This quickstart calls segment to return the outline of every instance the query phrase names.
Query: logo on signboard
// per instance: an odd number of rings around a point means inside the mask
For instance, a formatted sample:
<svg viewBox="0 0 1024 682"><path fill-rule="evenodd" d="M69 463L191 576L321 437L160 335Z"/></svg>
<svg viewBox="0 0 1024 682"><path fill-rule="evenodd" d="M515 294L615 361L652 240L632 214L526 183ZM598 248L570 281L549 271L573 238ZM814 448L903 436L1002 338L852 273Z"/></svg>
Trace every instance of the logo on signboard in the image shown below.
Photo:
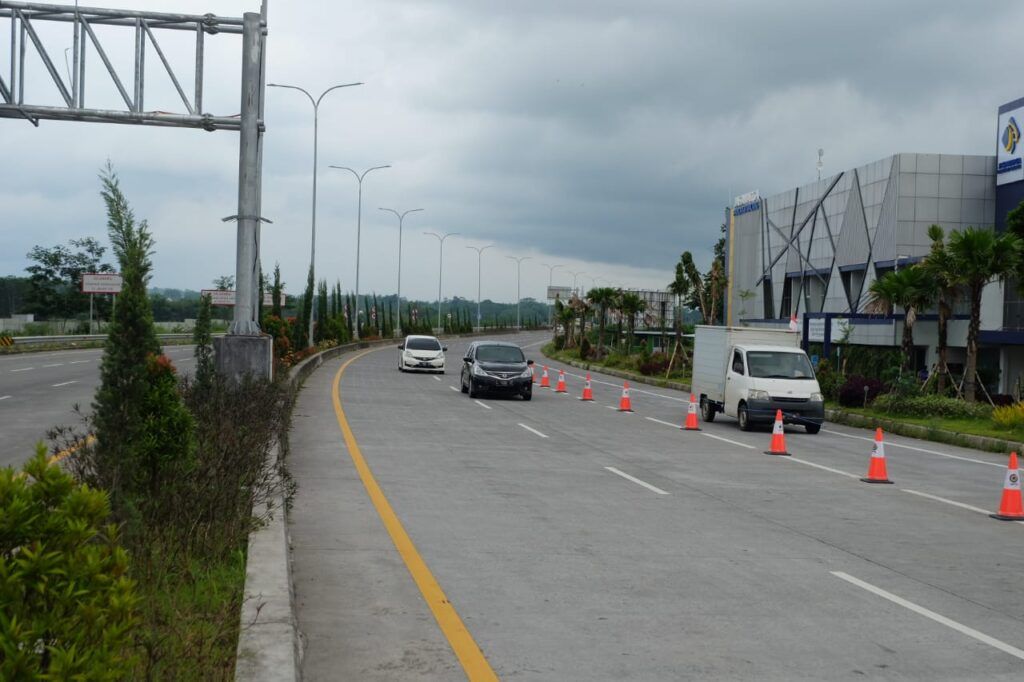
<svg viewBox="0 0 1024 682"><path fill-rule="evenodd" d="M1003 131L1001 140L1004 149L1009 153L1014 153L1017 145L1020 139L1020 130L1016 122L1014 117L1011 116L1006 126Z"/></svg>

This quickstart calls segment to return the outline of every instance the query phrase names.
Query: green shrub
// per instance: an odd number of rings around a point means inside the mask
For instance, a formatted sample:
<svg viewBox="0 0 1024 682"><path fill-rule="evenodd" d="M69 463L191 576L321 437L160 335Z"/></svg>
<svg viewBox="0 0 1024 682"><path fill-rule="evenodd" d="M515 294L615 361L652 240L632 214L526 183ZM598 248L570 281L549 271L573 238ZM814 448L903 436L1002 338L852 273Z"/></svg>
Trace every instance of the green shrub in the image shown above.
<svg viewBox="0 0 1024 682"><path fill-rule="evenodd" d="M45 447L40 444L20 475L9 467L0 470L0 679L62 679L113 680L126 678L134 662L130 647L137 620L135 586L127 576L128 556L118 543L116 527L103 525L111 512L105 493L79 484L59 467L48 464Z"/></svg>
<svg viewBox="0 0 1024 682"><path fill-rule="evenodd" d="M997 407L992 411L992 420L995 425L999 427L1010 429L1020 428L1024 427L1024 403L1019 402L1012 405Z"/></svg>
<svg viewBox="0 0 1024 682"><path fill-rule="evenodd" d="M920 395L911 397L895 394L880 395L871 406L878 411L894 415L923 418L936 417L956 419L988 419L992 414L992 409L988 404L974 403L968 403L962 400L935 395Z"/></svg>

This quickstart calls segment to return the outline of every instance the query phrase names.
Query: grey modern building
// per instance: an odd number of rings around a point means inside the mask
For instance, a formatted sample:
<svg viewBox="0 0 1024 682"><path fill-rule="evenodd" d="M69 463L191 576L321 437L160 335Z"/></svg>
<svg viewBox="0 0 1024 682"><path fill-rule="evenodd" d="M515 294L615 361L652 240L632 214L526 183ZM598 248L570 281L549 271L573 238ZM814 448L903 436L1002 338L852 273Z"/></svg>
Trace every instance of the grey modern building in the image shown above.
<svg viewBox="0 0 1024 682"><path fill-rule="evenodd" d="M738 198L729 213L727 323L736 325L787 326L794 315L807 341L829 344L842 337L850 343L883 346L899 345L903 318L871 315L866 307L870 282L897 268L919 262L929 251L928 227L936 223L949 232L967 227L995 228L1016 203L1008 197L997 218L997 156L981 156L899 153L766 198L754 192ZM1014 295L1004 292L1001 284L987 286L983 299L980 366L1000 370L997 391L1011 393L1024 367L1020 335L1004 326L1004 310L1009 312ZM936 326L933 315L924 314L914 328L919 364L932 368L935 361ZM949 330L951 368L963 361L968 310L960 303ZM1024 199L1024 181L1016 183Z"/></svg>

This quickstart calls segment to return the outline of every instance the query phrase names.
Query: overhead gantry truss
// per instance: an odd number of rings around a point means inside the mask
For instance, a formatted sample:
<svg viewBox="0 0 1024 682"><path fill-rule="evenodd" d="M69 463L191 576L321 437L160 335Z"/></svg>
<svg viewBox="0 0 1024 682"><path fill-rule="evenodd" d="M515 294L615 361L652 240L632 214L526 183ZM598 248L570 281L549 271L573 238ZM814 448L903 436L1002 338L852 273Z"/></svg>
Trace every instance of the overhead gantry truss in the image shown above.
<svg viewBox="0 0 1024 682"><path fill-rule="evenodd" d="M206 35L243 34L243 19L219 17L211 14L194 15L81 7L0 0L0 20L9 20L10 64L6 76L0 69L0 117L26 119L37 126L40 119L83 121L194 128L239 130L242 125L238 116L217 116L203 111L204 53ZM187 93L157 40L158 32L167 30L186 31L195 33L194 87ZM175 112L145 110L146 58L150 52L154 53L169 77L182 103L182 110ZM86 103L86 56L100 60L125 105L123 109L90 108ZM134 64L132 74L120 74L94 30L97 25L122 27L134 33ZM72 40L69 82L63 77L39 35L36 25L42 22L62 22L72 26ZM26 59L34 54L41 62L64 106L25 102Z"/></svg>

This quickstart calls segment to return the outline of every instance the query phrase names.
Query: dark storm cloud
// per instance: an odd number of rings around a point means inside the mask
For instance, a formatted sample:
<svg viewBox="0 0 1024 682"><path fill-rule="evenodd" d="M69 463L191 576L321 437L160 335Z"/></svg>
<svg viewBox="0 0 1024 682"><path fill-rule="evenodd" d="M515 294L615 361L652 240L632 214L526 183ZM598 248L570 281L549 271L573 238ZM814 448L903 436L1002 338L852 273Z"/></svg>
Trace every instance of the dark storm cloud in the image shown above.
<svg viewBox="0 0 1024 682"><path fill-rule="evenodd" d="M995 106L1024 93L1001 67L1016 51L1024 6L997 2L712 2L579 0L500 2L463 1L291 2L271 1L268 78L320 89L336 82L365 80L366 86L330 95L321 113L321 159L324 164L394 166L366 180L363 252L377 255L377 266L364 270L364 287L391 290L396 227L376 206L427 207L407 228L404 282L419 296L436 292L436 245L419 234L425 229L460 231L465 237L445 254L454 293L475 293L475 270L465 243L497 242L491 270L502 274L493 297L515 295L502 255L530 253L535 261L562 262L627 285L663 285L682 249L707 259L729 198L753 188L771 193L813 179L817 147L824 147L827 174L899 151L991 153ZM95 170L110 155L134 190L133 199L163 237L157 280L172 285L186 273L200 284L231 269L230 253L194 248L197 242L231 246L218 217L234 212L235 149L229 135L47 124L37 132L18 122L0 120L0 140L19 160L0 169L9 219L28 230L14 232L5 224L0 269L14 273L25 266L21 255L39 241L55 242L104 223L93 193ZM265 234L265 252L282 262L288 281L301 282L308 258L310 110L294 93L268 92L264 209L276 222ZM355 189L352 179L322 168L318 270L352 286ZM257 3L187 0L180 10L236 15ZM237 86L231 68L224 68L208 87L223 90L219 107L231 111ZM535 265L523 266L528 295L540 296L547 273ZM162 2L120 3L158 9Z"/></svg>

